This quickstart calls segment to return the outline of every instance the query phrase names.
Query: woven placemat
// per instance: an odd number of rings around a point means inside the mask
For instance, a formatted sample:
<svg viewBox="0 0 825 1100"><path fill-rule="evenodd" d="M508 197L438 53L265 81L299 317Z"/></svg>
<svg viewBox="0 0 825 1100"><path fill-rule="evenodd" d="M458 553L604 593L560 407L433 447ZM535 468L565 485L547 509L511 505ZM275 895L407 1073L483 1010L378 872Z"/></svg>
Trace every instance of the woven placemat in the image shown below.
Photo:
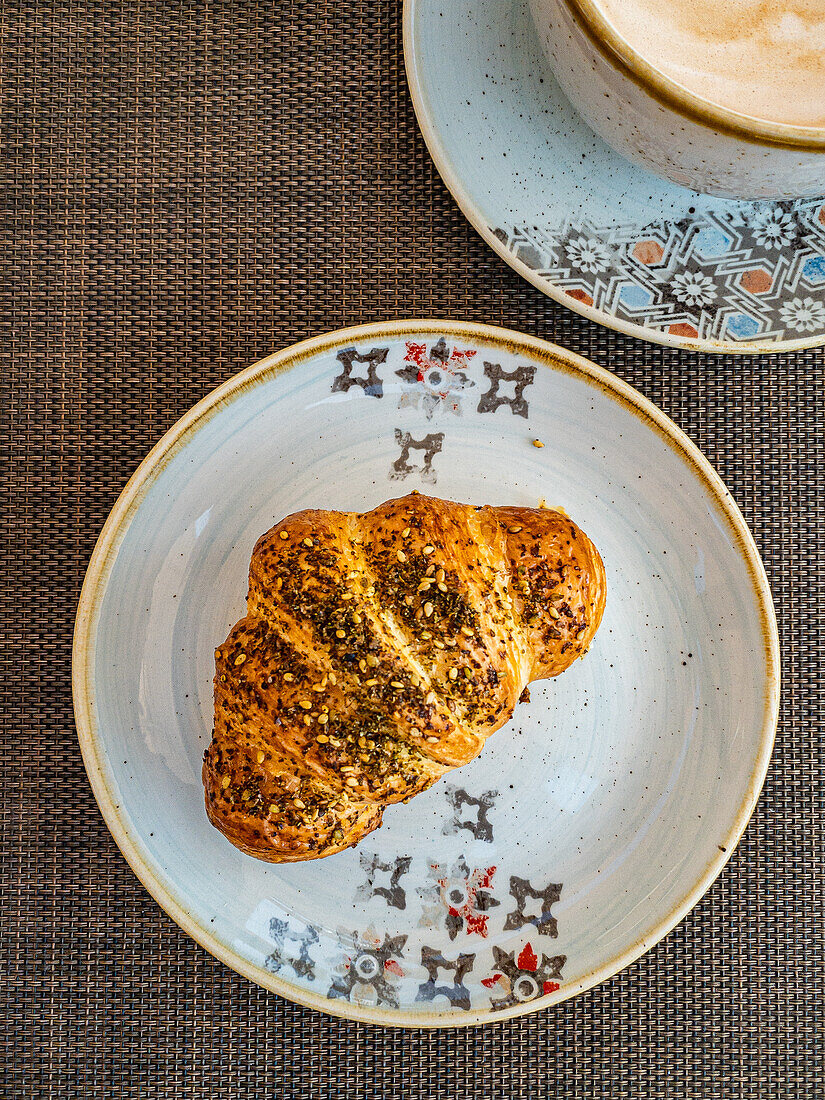
<svg viewBox="0 0 825 1100"><path fill-rule="evenodd" d="M10 385L2 405L2 448L11 452L1 514L10 546L2 589L7 655L2 679L2 1041L6 1057L0 1093L10 1097L357 1098L652 1097L814 1097L823 1081L823 678L825 474L822 350L754 359L697 356L631 341L566 312L510 272L466 223L435 172L417 129L404 81L399 0L189 0L185 3L5 0L0 7L0 125L2 129L2 349ZM70 644L77 597L94 541L119 491L146 451L189 406L238 368L300 338L350 323L426 314L504 324L555 340L616 371L669 413L717 466L752 526L773 586L783 647L783 706L775 757L755 816L728 868L692 914L653 951L610 982L552 1011L464 1031L406 1033L329 1019L250 985L189 941L140 886L109 837L88 786L75 737L70 690Z"/></svg>

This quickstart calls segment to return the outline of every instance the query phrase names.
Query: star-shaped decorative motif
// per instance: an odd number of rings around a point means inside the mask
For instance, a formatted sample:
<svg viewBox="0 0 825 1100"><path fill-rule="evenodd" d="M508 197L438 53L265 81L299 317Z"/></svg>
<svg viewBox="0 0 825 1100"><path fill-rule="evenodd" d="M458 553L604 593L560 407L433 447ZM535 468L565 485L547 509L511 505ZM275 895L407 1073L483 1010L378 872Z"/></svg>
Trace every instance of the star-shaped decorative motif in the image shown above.
<svg viewBox="0 0 825 1100"><path fill-rule="evenodd" d="M435 411L442 410L458 415L462 412L461 393L476 385L467 372L470 361L476 354L475 350L454 348L449 349L443 337L427 351L426 344L407 341L403 367L395 372L410 388L402 396L399 402L399 409L407 406L422 407L428 420L432 418Z"/></svg>
<svg viewBox="0 0 825 1100"><path fill-rule="evenodd" d="M516 909L507 915L504 925L504 930L518 929L527 924L532 924L540 934L557 937L557 922L551 911L552 905L559 900L562 887L561 884L550 883L542 890L535 889L529 880L514 876L510 876L510 892L516 902ZM527 911L529 898L539 902L539 914L530 916Z"/></svg>
<svg viewBox="0 0 825 1100"><path fill-rule="evenodd" d="M396 857L389 862L383 862L377 854L369 854L362 852L359 857L362 868L366 875L366 881L357 888L356 895L365 900L375 896L382 897L388 906L402 910L406 908L406 893L399 880L408 872L412 860L410 856ZM390 876L387 885L381 885L379 877L382 873Z"/></svg>
<svg viewBox="0 0 825 1100"><path fill-rule="evenodd" d="M403 965L403 949L407 939L406 935L391 936L386 932L382 941L378 934L369 929L363 935L353 934L351 951L341 959L333 971L334 977L327 994L328 999L345 999L361 1005L386 1004L398 1009L399 1003L395 985L404 974Z"/></svg>
<svg viewBox="0 0 825 1100"><path fill-rule="evenodd" d="M445 785L445 796L453 811L452 818L445 822L442 829L443 835L451 835L463 830L470 832L476 839L489 843L493 841L493 828L488 815L499 793L497 790L487 790L477 797L471 795L462 788ZM463 816L464 807L471 807L470 814Z"/></svg>
<svg viewBox="0 0 825 1100"><path fill-rule="evenodd" d="M528 941L516 955L516 951L508 953L497 947L493 946L494 972L487 978L482 979L482 984L491 989L498 987L505 993L503 997L491 998L491 1008L498 1010L508 1008L549 994L559 989L566 956L562 955L552 957L542 954L541 961Z"/></svg>
<svg viewBox="0 0 825 1100"><path fill-rule="evenodd" d="M265 967L273 973L278 973L287 965L297 976L311 980L315 979L314 962L310 954L310 948L319 941L318 932L314 927L295 919L283 919L272 917L269 922L269 935L276 949L265 959Z"/></svg>
<svg viewBox="0 0 825 1100"><path fill-rule="evenodd" d="M478 413L493 413L501 406L508 406L513 414L527 418L529 410L528 403L524 395L524 389L533 383L537 368L533 366L521 366L507 373L500 365L484 361L484 373L491 383L489 390L481 396L477 409ZM499 392L501 383L515 382L515 395L509 398Z"/></svg>
<svg viewBox="0 0 825 1100"><path fill-rule="evenodd" d="M460 932L487 938L488 911L500 904L490 891L496 869L495 865L481 868L470 868L463 856L450 867L440 864L432 864L428 872L429 884L422 889L422 922L432 926L444 925L452 941Z"/></svg>
<svg viewBox="0 0 825 1100"><path fill-rule="evenodd" d="M442 449L444 433L427 433L422 440L414 439L410 432L395 429L395 440L400 449L400 456L392 463L389 473L390 480L402 480L413 473L417 473L424 482L435 483L437 475L433 467L433 459ZM420 466L411 464L410 459L412 450L423 452L423 461Z"/></svg>
<svg viewBox="0 0 825 1100"><path fill-rule="evenodd" d="M383 383L378 374L378 367L386 361L389 348L372 348L368 353L361 353L354 347L338 351L337 358L342 363L342 370L332 381L332 392L346 392L353 386L359 386L366 395L378 398L383 397ZM356 364L367 364L367 373L363 376L353 375L353 370Z"/></svg>
<svg viewBox="0 0 825 1100"><path fill-rule="evenodd" d="M475 954L460 954L453 960L447 959L442 953L424 945L421 950L421 962L428 974L428 980L419 986L416 996L416 1001L432 1001L438 996L444 996L453 1007L469 1010L471 1003L469 990L464 983L465 976L473 969ZM452 980L439 982L439 972Z"/></svg>

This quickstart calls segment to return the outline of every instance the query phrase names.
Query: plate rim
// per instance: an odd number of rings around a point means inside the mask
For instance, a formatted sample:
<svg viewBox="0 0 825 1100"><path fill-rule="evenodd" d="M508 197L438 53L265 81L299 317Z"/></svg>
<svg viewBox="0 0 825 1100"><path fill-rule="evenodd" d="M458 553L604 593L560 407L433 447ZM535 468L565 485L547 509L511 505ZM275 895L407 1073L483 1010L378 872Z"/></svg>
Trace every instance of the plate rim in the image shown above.
<svg viewBox="0 0 825 1100"><path fill-rule="evenodd" d="M506 264L545 295L564 307L604 327L647 342L695 352L718 354L753 355L780 354L825 346L825 333L774 342L761 341L731 342L693 338L663 332L618 318L570 297L563 289L541 277L504 244L492 229L455 168L433 119L419 74L418 59L415 48L414 23L422 0L403 0L402 32L404 61L408 88L417 122L429 154L444 184L466 219L481 237ZM614 150L615 157L622 156Z"/></svg>
<svg viewBox="0 0 825 1100"><path fill-rule="evenodd" d="M111 509L92 552L79 599L72 647L72 689L77 735L86 772L101 814L114 840L133 872L162 909L200 946L243 977L288 999L330 1015L386 1026L431 1028L469 1026L506 1019L552 1007L614 976L663 939L704 896L731 857L755 808L773 751L779 710L780 664L778 628L765 570L748 525L721 478L691 439L659 408L623 380L582 356L550 342L509 329L469 322L425 318L373 323L331 331L288 346L242 369L204 396L164 433L134 472ZM479 1009L458 1013L452 1010L437 1014L357 1005L300 988L238 955L188 913L184 900L156 874L137 834L130 831L106 777L107 758L96 721L93 673L96 634L101 605L116 556L130 523L145 494L169 462L204 424L242 393L316 355L365 339L404 337L421 333L437 333L465 340L493 343L511 352L526 354L544 366L571 374L604 391L650 426L692 469L716 503L749 576L761 624L765 673L762 729L748 788L722 844L690 892L644 935L578 981L563 984L557 992L503 1010Z"/></svg>

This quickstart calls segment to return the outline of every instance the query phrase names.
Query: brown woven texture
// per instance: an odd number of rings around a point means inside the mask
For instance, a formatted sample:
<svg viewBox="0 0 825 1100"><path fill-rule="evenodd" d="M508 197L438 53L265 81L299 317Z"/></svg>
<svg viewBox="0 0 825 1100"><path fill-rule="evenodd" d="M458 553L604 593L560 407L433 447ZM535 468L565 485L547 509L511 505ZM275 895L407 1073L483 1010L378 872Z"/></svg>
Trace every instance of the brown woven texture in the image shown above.
<svg viewBox="0 0 825 1100"><path fill-rule="evenodd" d="M3 233L0 290L4 363L2 517L11 550L3 569L5 656L2 678L2 1041L6 1054L0 1094L11 1097L335 1098L594 1097L814 1097L823 1081L823 658L825 475L822 350L760 358L697 356L631 341L570 314L518 278L476 236L441 183L418 131L405 84L398 0L264 0L177 3L3 2L0 6L0 106ZM776 752L756 814L728 868L691 915L654 950L611 981L559 1008L481 1029L405 1033L326 1018L251 985L201 950L164 914L131 873L103 824L85 777L72 720L70 646L77 597L94 541L119 491L146 451L187 408L238 368L300 338L347 324L410 316L436 316L498 323L553 339L616 371L670 414L715 463L744 511L765 559L775 597L783 648L783 706Z"/></svg>

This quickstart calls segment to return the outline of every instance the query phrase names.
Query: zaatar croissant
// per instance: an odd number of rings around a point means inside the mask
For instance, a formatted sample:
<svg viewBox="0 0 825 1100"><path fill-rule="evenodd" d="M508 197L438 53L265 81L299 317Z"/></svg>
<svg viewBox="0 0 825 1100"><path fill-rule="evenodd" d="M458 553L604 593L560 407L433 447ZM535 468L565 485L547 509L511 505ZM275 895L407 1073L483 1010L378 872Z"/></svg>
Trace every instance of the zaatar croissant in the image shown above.
<svg viewBox="0 0 825 1100"><path fill-rule="evenodd" d="M562 513L548 509L471 507L414 493L362 514L309 509L286 517L259 540L251 558L247 612L216 652L214 733L204 758L203 777L208 818L238 849L267 861L284 862L321 858L353 845L381 824L384 806L409 799L480 753L487 738L509 720L528 681L559 675L588 648L599 625L605 605L605 572L600 556L588 537Z"/></svg>

